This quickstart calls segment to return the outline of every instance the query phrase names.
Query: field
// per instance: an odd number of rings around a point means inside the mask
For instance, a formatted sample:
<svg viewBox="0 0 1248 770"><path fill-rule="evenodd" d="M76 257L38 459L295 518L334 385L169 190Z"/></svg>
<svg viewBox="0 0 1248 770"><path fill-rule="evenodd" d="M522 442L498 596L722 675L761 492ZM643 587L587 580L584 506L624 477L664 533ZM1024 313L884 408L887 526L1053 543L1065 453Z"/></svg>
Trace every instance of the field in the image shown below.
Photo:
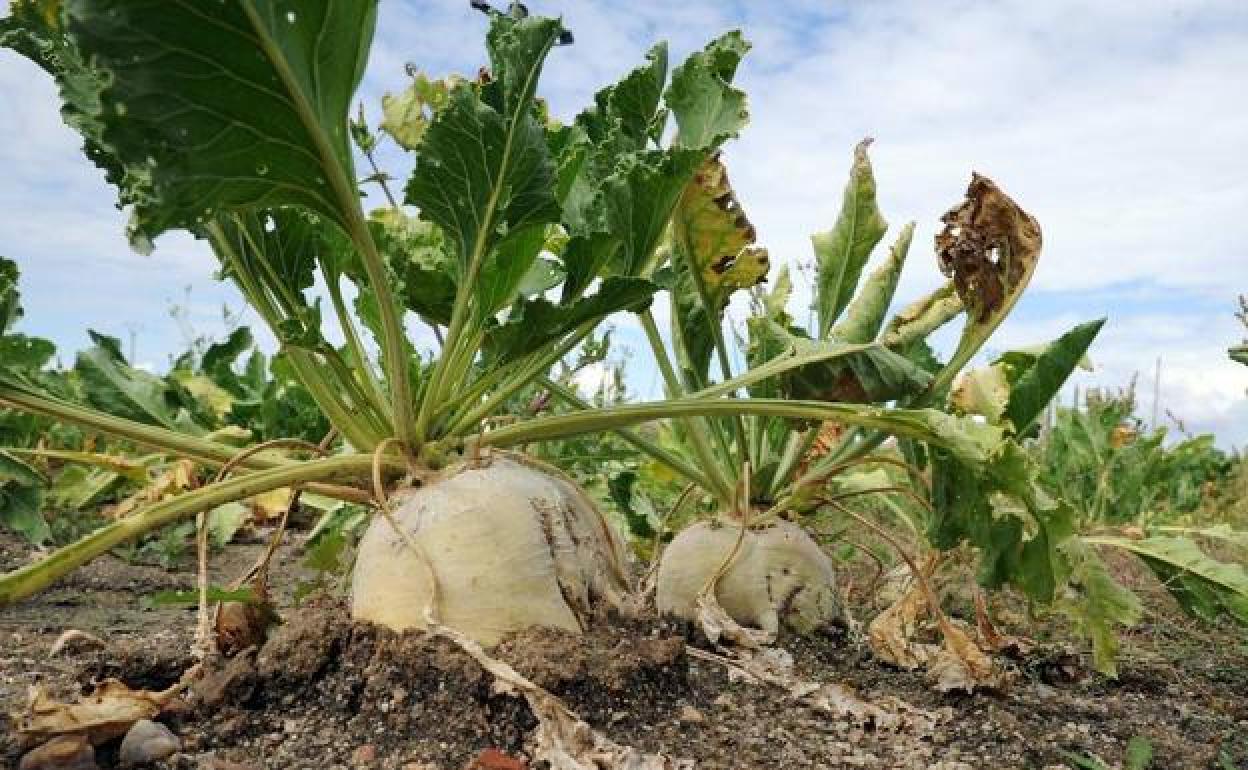
<svg viewBox="0 0 1248 770"><path fill-rule="evenodd" d="M406 88L365 109L359 92L377 21L377 3L225 0L216 4L15 0L0 25L0 44L38 66L58 88L62 117L115 190L132 248L146 253L165 232L190 234L245 303L220 335L196 334L175 306L187 343L162 367L141 364L120 339L89 329L90 347L72 352L29 332L29 262L0 258L0 761L20 769L354 767L424 770L663 770L814 767L1232 770L1248 764L1248 458L1140 408L1135 386L1071 388L1114 319L1098 307L1045 340L1003 342L1045 252L1044 228L1024 202L978 172L936 222L933 265L911 256L918 226L887 223L869 138L852 147L838 212L798 265L768 251L730 177L726 148L751 119L737 76L752 46L739 31L724 33L674 65L663 42L571 119L556 117L544 97L546 59L576 40L560 19L473 3L487 18L486 61L474 77L433 78L408 64ZM630 366L651 371L662 392L645 398L628 389ZM904 270L928 270L937 287L910 297ZM642 362L618 345L621 327L643 340ZM1241 341L1226 339L1230 360L1248 364Z"/></svg>
<svg viewBox="0 0 1248 770"><path fill-rule="evenodd" d="M660 622L610 620L585 638L555 631L522 632L501 645L498 656L560 697L616 741L677 757L698 757L700 767L1068 768L1124 765L1132 741L1150 747L1152 761L1137 767L1238 768L1248 761L1248 653L1241 633L1195 626L1154 587L1151 597L1161 610L1126 639L1118 680L1097 676L1060 627L1037 629L1053 639L1017 662L1024 677L1006 693L941 695L920 675L880 664L841 627L786 643L802 676L848 688L880 714L818 710L797 702L778 687L733 677L731 666L694 656L706 643L684 627ZM159 767L302 767L462 768L491 748L518 758L534 718L519 698L493 694L479 666L452 646L417 634L398 635L352 624L340 603L324 600L305 608L258 653L201 688L215 688L210 702L171 708L168 717L183 741L182 752ZM0 709L20 708L27 685L38 679L59 693L73 694L90 680L115 675L135 688L164 689L188 667L194 612L189 609L140 609L139 598L160 591L193 587L194 575L104 558L3 618L5 653L0 665ZM54 656L48 652L66 627L106 638L107 647L77 644ZM245 568L263 546L239 544L213 566L224 574ZM303 577L294 548L277 557L287 580ZM7 567L24 557L24 548L10 540L3 549ZM17 750L12 740L3 746L5 761L16 765ZM853 606L860 617L872 608Z"/></svg>

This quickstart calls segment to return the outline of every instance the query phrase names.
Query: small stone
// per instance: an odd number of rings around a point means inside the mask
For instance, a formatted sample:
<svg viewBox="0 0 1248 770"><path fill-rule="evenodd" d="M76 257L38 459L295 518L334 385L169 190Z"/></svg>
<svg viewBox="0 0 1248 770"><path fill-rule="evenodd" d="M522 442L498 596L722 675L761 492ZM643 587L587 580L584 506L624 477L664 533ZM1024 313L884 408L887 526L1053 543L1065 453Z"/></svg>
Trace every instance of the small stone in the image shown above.
<svg viewBox="0 0 1248 770"><path fill-rule="evenodd" d="M732 701L731 697L727 693L719 695L713 702L713 705L720 707L731 705Z"/></svg>
<svg viewBox="0 0 1248 770"><path fill-rule="evenodd" d="M685 705L681 708L678 719L681 723L692 724L700 724L706 721L705 716L697 709L689 705Z"/></svg>
<svg viewBox="0 0 1248 770"><path fill-rule="evenodd" d="M21 760L18 766L19 770L98 770L93 748L85 736L60 736L28 752Z"/></svg>
<svg viewBox="0 0 1248 770"><path fill-rule="evenodd" d="M140 765L169 757L181 749L180 740L163 724L149 720L139 720L130 729L122 741L119 753L120 765L125 766Z"/></svg>
<svg viewBox="0 0 1248 770"><path fill-rule="evenodd" d="M372 744L364 744L355 749L352 755L353 764L359 765L373 763L376 759L376 747Z"/></svg>

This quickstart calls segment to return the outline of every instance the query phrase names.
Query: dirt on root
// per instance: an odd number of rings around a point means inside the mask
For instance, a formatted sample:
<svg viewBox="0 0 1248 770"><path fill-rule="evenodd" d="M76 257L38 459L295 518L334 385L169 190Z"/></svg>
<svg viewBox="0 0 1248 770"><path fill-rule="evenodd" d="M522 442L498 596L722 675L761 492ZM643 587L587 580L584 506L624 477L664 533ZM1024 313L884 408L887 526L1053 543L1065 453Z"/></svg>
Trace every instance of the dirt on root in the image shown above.
<svg viewBox="0 0 1248 770"><path fill-rule="evenodd" d="M700 642L684 628L653 619L601 620L583 636L541 628L510 636L492 653L564 700L574 712L618 743L695 761L698 768L927 768L934 770L1079 767L1071 757L1097 757L1108 767L1122 767L1128 740L1148 740L1156 770L1248 768L1248 657L1244 639L1228 632L1216 642L1182 647L1162 629L1151 629L1171 658L1127 654L1117 681L1090 674L1080 657L1050 646L1019 662L1020 680L1007 694L941 695L921 675L881 665L842 628L783 642L802 678L849 686L868 702L895 707L900 699L924 718L903 720L889 729L814 710L777 687L740 680L731 668L697 654ZM523 699L497 691L490 676L454 643L419 632L395 633L352 622L340 601L322 598L283 612L285 619L265 644L215 668L160 717L181 738L182 750L154 768L380 768L410 770L510 770L526 766L526 744L537 722ZM21 709L27 685L37 681L63 697L87 691L93 682L114 675L134 687L164 688L189 667L193 610L141 610L139 595L168 587L187 587L191 576L124 564L110 555L32 601L0 611L0 711ZM73 648L54 658L47 654L54 639L68 627L97 634L107 642L103 648ZM16 734L0 725L0 767L16 767L21 753ZM116 741L96 750L100 768L117 767ZM244 565L250 557L245 547L232 558Z"/></svg>

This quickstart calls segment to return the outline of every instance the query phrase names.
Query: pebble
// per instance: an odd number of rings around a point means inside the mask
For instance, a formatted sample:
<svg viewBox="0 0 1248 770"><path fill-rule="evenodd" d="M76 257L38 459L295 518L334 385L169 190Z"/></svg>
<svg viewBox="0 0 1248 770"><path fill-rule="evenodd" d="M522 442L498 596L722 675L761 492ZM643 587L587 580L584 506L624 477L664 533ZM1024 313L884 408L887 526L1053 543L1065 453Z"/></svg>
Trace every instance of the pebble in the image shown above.
<svg viewBox="0 0 1248 770"><path fill-rule="evenodd" d="M17 770L99 770L95 760L94 749L84 736L59 736L29 752L21 759Z"/></svg>
<svg viewBox="0 0 1248 770"><path fill-rule="evenodd" d="M369 764L375 761L377 753L376 748L373 744L364 744L355 749L352 755L352 760L353 764L358 765Z"/></svg>
<svg viewBox="0 0 1248 770"><path fill-rule="evenodd" d="M678 718L680 722L688 724L700 724L706 721L705 717L701 711L690 705L684 705L681 709Z"/></svg>
<svg viewBox="0 0 1248 770"><path fill-rule="evenodd" d="M123 739L119 752L120 765L127 766L143 764L167 758L181 749L180 740L163 724L149 720L140 720L134 724Z"/></svg>

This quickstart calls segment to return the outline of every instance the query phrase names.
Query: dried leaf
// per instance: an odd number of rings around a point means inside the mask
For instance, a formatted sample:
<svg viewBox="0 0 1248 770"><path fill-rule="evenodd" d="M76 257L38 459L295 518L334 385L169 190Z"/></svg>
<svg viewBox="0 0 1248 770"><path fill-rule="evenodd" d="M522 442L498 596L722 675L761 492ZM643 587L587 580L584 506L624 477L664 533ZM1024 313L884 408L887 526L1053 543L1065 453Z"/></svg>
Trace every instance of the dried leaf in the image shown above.
<svg viewBox="0 0 1248 770"><path fill-rule="evenodd" d="M1012 679L1010 672L997 665L975 642L966 632L953 623L944 623L941 629L945 644L938 648L931 648L927 662L928 674L939 691L944 692L960 689L970 693L977 689L1006 690Z"/></svg>
<svg viewBox="0 0 1248 770"><path fill-rule="evenodd" d="M214 626L217 649L229 658L249 648L261 646L266 639L269 629L281 620L270 600L263 573L251 583L252 592L256 598L253 602L225 601L216 607Z"/></svg>
<svg viewBox="0 0 1248 770"><path fill-rule="evenodd" d="M20 739L24 745L35 745L61 735L84 735L94 746L125 734L136 721L154 718L174 696L184 688L182 681L163 691L155 692L131 689L119 680L111 679L105 681L90 695L72 704L55 700L39 685L31 687L29 702L25 712L16 712L10 715Z"/></svg>
<svg viewBox="0 0 1248 770"><path fill-rule="evenodd" d="M927 657L913 639L920 620L927 615L927 603L920 585L916 580L907 591L894 603L878 615L867 626L867 641L874 655L882 661L907 669L919 668Z"/></svg>
<svg viewBox="0 0 1248 770"><path fill-rule="evenodd" d="M976 173L972 177L965 200L941 217L946 226L936 237L936 247L942 271L950 277L973 322L984 323L1001 311L1008 309L1029 278L1040 253L1041 234L1038 222L1024 211L989 179Z"/></svg>

